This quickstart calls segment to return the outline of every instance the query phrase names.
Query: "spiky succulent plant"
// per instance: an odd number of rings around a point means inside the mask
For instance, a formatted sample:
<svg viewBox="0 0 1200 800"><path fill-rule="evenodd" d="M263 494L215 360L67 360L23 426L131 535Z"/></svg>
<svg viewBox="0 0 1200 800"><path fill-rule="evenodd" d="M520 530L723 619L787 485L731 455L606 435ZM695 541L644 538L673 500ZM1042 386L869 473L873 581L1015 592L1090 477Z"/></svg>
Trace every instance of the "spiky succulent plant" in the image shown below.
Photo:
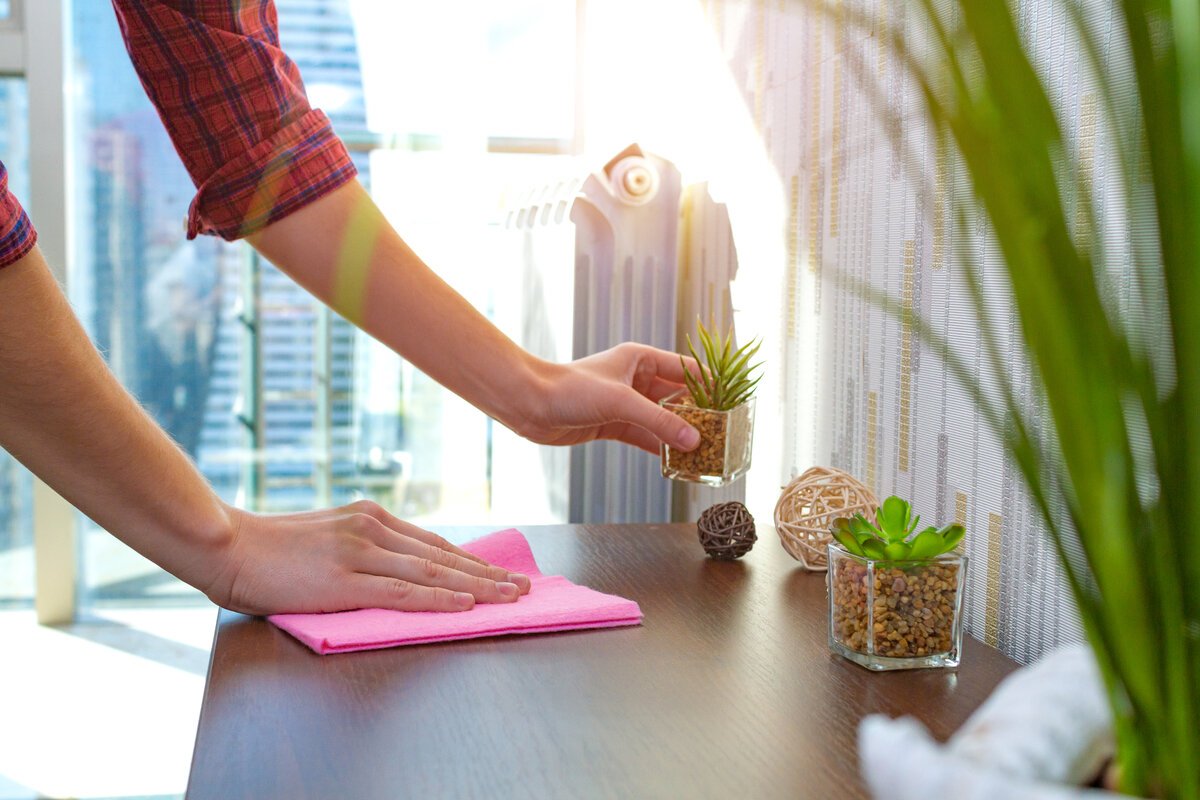
<svg viewBox="0 0 1200 800"><path fill-rule="evenodd" d="M949 524L940 529L930 526L915 534L920 517L913 516L910 503L892 495L876 510L876 523L870 522L860 513L851 518L839 518L834 521L831 531L832 535L843 548L854 555L872 560L883 560L891 562L912 561L927 561L954 549L965 535L964 526L957 524Z"/></svg>
<svg viewBox="0 0 1200 800"><path fill-rule="evenodd" d="M761 344L760 340L753 340L737 350L733 349L733 331L731 327L724 339L718 331L714 336L698 321L698 334L705 358L701 360L688 334L687 339L688 347L692 355L701 366L699 378L693 374L684 361L684 372L686 384L697 407L716 410L729 410L750 399L762 375L751 378L751 372L762 366L762 362L751 365L750 360L757 352Z"/></svg>

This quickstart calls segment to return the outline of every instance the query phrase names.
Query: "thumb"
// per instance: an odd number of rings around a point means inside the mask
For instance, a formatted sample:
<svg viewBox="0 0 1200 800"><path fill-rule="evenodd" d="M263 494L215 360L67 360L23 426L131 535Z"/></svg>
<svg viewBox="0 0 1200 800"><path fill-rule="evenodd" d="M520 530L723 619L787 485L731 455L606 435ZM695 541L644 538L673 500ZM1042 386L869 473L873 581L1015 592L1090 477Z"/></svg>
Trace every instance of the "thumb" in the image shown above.
<svg viewBox="0 0 1200 800"><path fill-rule="evenodd" d="M679 417L632 389L622 394L621 406L618 410L622 419L644 428L672 447L685 451L691 451L699 445L700 435L698 431Z"/></svg>

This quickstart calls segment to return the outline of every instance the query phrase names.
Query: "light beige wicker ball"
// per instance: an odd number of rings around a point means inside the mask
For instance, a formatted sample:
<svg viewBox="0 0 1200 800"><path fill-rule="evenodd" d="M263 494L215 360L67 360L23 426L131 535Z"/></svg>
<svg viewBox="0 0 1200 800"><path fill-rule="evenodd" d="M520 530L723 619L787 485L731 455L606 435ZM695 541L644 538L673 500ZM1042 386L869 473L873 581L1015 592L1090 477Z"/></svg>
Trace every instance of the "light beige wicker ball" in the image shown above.
<svg viewBox="0 0 1200 800"><path fill-rule="evenodd" d="M775 527L785 550L808 570L821 572L827 568L826 546L832 539L829 528L837 517L849 517L859 512L871 519L879 503L870 489L848 473L835 468L813 467L791 481L783 490L774 512Z"/></svg>

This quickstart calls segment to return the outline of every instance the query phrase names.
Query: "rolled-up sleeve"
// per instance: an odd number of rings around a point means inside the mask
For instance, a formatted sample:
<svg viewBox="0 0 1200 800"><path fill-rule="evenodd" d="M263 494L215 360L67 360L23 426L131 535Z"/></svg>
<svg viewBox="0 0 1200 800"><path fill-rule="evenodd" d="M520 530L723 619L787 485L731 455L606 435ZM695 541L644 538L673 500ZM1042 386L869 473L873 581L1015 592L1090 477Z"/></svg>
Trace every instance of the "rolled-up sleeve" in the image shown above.
<svg viewBox="0 0 1200 800"><path fill-rule="evenodd" d="M0 162L0 268L10 265L23 257L34 247L37 237L36 232L27 215L17 198L10 193L8 186L8 174L4 165Z"/></svg>
<svg viewBox="0 0 1200 800"><path fill-rule="evenodd" d="M187 237L208 232L229 240L242 238L324 196L356 175L355 167L324 113L309 106L299 71L279 46L276 9L270 0L113 0L130 58L198 190L188 212Z"/></svg>

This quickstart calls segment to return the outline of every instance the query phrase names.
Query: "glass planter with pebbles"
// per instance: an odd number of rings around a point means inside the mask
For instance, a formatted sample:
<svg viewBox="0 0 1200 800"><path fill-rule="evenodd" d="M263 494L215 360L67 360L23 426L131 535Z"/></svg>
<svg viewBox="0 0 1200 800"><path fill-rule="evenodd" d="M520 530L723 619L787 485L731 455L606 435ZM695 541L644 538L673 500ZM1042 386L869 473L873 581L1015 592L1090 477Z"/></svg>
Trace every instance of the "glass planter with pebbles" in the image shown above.
<svg viewBox="0 0 1200 800"><path fill-rule="evenodd" d="M930 527L916 533L919 517L913 517L909 503L897 497L889 497L877 511L875 525L860 514L836 520L832 532L835 541L828 545L828 585L830 609L829 643L833 652L874 671L935 667L956 668L960 660L962 641L962 599L968 558L954 551L966 531L957 523L940 528Z"/></svg>
<svg viewBox="0 0 1200 800"><path fill-rule="evenodd" d="M732 329L724 338L719 334L711 335L701 323L698 332L705 358L701 359L688 336L688 347L700 367L698 375L683 365L687 389L659 401L662 407L684 419L700 433L700 443L694 450L685 452L663 444L661 453L663 477L720 486L730 483L745 474L751 463L755 402L753 393L762 375L752 376L752 372L762 366L761 362L753 365L749 363L760 347L756 340L734 350Z"/></svg>

